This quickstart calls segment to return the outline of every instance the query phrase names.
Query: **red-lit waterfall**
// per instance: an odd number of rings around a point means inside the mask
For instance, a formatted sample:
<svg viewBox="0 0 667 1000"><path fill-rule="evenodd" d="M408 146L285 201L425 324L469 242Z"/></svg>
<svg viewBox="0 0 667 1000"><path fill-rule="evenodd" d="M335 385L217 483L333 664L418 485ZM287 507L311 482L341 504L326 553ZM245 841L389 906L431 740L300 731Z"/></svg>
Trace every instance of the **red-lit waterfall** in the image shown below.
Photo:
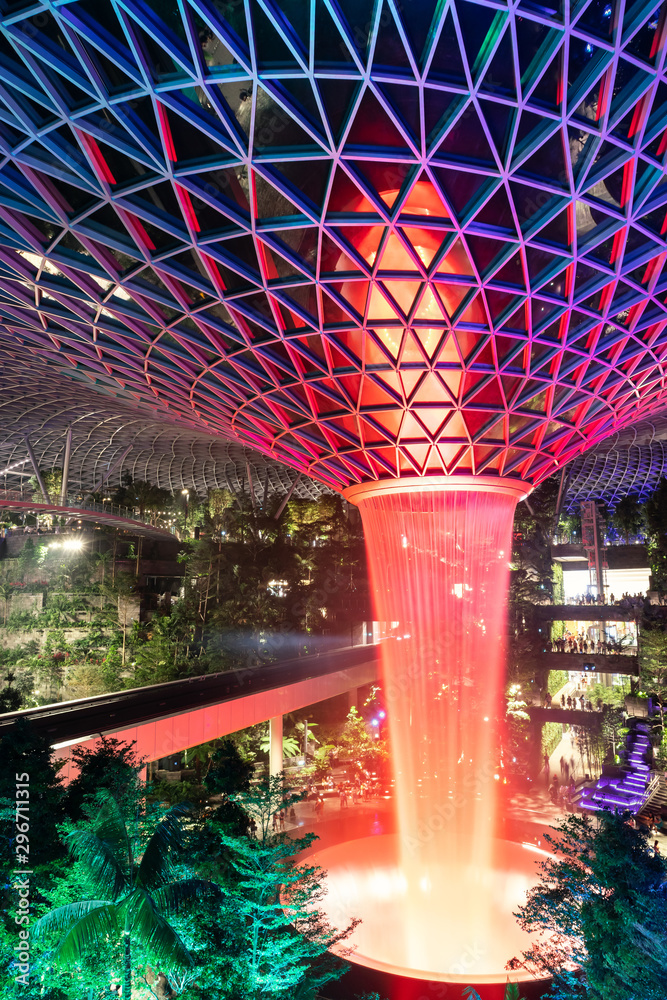
<svg viewBox="0 0 667 1000"><path fill-rule="evenodd" d="M462 864L472 860L481 864L488 857L494 824L499 759L497 725L505 671L505 625L512 524L517 493L425 489L421 491L377 493L358 501L364 525L377 619L397 623L396 636L382 643L382 665L396 787L396 799L404 868L421 880L435 859L442 859L443 851Z"/></svg>
<svg viewBox="0 0 667 1000"><path fill-rule="evenodd" d="M349 843L317 858L330 872L331 914L340 918L346 910L363 919L357 936L358 960L373 967L410 975L476 982L506 977L505 963L529 944L511 916L534 877L535 852L495 838L498 792L502 783L501 738L505 668L506 609L513 515L517 500L526 490L524 483L508 480L472 480L368 484L348 490L347 496L359 506L364 525L377 619L386 623L392 634L381 645L383 689L387 704L394 777L397 837L370 838Z"/></svg>

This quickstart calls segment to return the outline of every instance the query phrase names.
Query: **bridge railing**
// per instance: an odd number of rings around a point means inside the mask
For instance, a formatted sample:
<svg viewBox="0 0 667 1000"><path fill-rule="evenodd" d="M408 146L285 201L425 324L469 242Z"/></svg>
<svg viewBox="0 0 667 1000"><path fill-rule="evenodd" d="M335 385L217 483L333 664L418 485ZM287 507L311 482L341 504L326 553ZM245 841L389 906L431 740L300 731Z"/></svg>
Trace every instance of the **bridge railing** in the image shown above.
<svg viewBox="0 0 667 1000"><path fill-rule="evenodd" d="M60 497L55 500L47 500L36 491L5 490L0 490L0 506L10 506L14 504L34 504L36 510L42 508L44 513L57 513L62 512L62 517L75 511L85 511L93 513L101 513L125 520L139 522L148 526L160 528L175 533L175 527L159 518L151 519L141 515L132 509L110 503L100 503L87 499L81 494L68 495L65 504L61 504Z"/></svg>

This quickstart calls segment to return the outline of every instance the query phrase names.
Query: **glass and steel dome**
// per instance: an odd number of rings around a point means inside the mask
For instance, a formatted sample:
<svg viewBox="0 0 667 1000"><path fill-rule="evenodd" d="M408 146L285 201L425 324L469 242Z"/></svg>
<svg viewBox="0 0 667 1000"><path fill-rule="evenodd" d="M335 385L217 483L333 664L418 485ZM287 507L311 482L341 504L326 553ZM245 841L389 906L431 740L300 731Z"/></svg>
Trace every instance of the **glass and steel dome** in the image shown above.
<svg viewBox="0 0 667 1000"><path fill-rule="evenodd" d="M236 439L337 488L375 479L476 474L537 482L592 443L665 405L667 179L666 6L658 0L533 3L494 0L105 0L1 0L0 7L0 312L1 332L22 364L52 365L59 373L133 403L150 403L160 416Z"/></svg>

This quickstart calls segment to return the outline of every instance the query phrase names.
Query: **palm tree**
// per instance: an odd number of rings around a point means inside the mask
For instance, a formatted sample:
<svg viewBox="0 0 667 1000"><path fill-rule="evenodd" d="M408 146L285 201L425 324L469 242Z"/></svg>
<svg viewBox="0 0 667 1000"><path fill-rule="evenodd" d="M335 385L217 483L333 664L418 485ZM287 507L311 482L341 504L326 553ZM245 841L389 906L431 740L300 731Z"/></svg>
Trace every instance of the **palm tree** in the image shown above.
<svg viewBox="0 0 667 1000"><path fill-rule="evenodd" d="M3 623L6 627L8 614L9 600L15 590L7 583L0 584L0 595L4 602L4 619Z"/></svg>
<svg viewBox="0 0 667 1000"><path fill-rule="evenodd" d="M109 550L101 552L94 553L94 559L95 567L99 569L100 565L102 569L102 576L101 583L103 587L105 583L106 567L111 562L112 554Z"/></svg>
<svg viewBox="0 0 667 1000"><path fill-rule="evenodd" d="M59 940L50 958L55 965L71 966L82 962L92 950L100 950L113 940L120 944L123 952L123 997L131 998L133 946L138 942L155 962L191 969L193 960L185 945L166 918L203 894L221 896L221 890L213 883L194 878L172 881L174 851L183 848L181 820L190 807L183 804L171 808L155 828L140 857L135 856L132 841L118 803L109 793L103 793L101 807L90 829L78 829L66 836L66 844L71 855L83 865L95 890L96 898L83 900L58 907L35 922L33 936L39 940L55 937Z"/></svg>
<svg viewBox="0 0 667 1000"><path fill-rule="evenodd" d="M218 742L212 741L187 749L184 754L184 760L186 767L194 766L195 772L195 776L197 784L202 784L202 780L207 776L211 763L211 757L217 748Z"/></svg>

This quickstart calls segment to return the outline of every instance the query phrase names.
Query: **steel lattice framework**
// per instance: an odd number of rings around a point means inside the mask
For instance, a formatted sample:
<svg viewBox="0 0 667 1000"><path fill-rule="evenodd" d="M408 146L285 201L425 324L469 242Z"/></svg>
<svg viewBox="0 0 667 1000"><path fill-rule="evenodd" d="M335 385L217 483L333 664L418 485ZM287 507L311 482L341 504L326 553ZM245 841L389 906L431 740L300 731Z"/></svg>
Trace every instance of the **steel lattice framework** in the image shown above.
<svg viewBox="0 0 667 1000"><path fill-rule="evenodd" d="M621 449L614 448L600 453L593 452L574 460L565 505L568 510L578 512L580 503L589 500L604 500L613 508L623 497L632 496L644 501L655 489L663 476L667 475L667 442L659 441L651 445L631 446Z"/></svg>
<svg viewBox="0 0 667 1000"><path fill-rule="evenodd" d="M3 0L0 4L0 317L18 355L50 362L65 374L214 433L232 436L337 488L368 479L450 474L511 476L536 482L593 442L664 405L667 223L665 42L667 6L657 0L560 2L437 0L120 0Z"/></svg>
<svg viewBox="0 0 667 1000"><path fill-rule="evenodd" d="M136 404L130 408L119 391L115 396L110 388L104 393L56 376L45 367L34 361L28 372L14 352L0 349L1 386L0 409L0 489L10 489L34 474L23 435L28 435L41 469L63 467L66 429L72 428L72 444L68 484L70 494L89 492L108 474L104 489L112 491L126 473L136 480L145 480L176 493L187 487L204 496L209 489L226 488L238 493L253 491L257 501L284 494L294 486L294 496L314 500L327 488L306 477L297 478L294 471L267 459L251 449L187 425L157 420L154 406Z"/></svg>

